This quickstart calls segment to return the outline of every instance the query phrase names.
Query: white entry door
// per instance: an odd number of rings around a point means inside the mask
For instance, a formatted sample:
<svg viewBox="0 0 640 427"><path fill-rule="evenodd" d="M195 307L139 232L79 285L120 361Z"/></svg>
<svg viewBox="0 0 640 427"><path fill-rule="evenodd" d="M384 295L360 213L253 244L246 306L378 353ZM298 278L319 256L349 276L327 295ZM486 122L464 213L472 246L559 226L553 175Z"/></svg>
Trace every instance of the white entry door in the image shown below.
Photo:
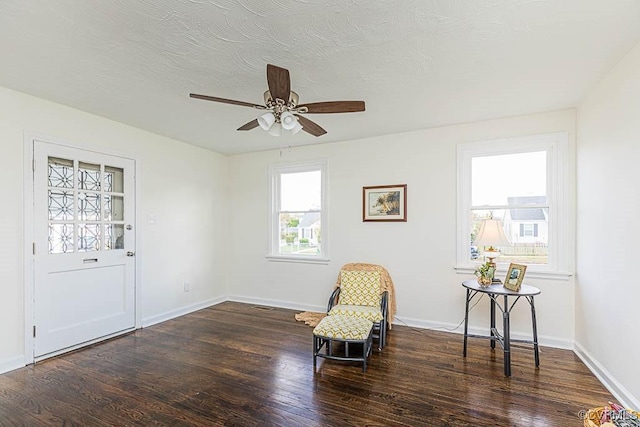
<svg viewBox="0 0 640 427"><path fill-rule="evenodd" d="M34 145L34 305L34 358L40 359L135 327L135 272L134 251L135 235L134 160L81 150L35 140Z"/></svg>

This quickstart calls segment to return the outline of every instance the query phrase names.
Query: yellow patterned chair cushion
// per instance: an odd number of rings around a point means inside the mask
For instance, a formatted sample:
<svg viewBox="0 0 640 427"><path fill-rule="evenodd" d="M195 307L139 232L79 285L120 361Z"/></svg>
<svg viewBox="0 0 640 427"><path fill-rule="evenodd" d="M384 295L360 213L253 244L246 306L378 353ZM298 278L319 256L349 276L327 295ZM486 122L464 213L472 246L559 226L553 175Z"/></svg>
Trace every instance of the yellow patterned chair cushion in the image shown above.
<svg viewBox="0 0 640 427"><path fill-rule="evenodd" d="M383 320L383 314L381 310L380 306L375 307L371 306L351 305L342 304L338 304L332 308L329 312L329 316L340 315L350 316L363 318L369 320L373 322L379 322Z"/></svg>
<svg viewBox="0 0 640 427"><path fill-rule="evenodd" d="M340 316L327 316L321 320L319 324L314 328L313 333L315 336L345 340L350 341L365 340L369 337L373 324L370 320L358 317Z"/></svg>
<svg viewBox="0 0 640 427"><path fill-rule="evenodd" d="M339 303L347 305L371 306L379 308L381 303L380 286L380 273L376 271L348 271L342 270L341 273Z"/></svg>

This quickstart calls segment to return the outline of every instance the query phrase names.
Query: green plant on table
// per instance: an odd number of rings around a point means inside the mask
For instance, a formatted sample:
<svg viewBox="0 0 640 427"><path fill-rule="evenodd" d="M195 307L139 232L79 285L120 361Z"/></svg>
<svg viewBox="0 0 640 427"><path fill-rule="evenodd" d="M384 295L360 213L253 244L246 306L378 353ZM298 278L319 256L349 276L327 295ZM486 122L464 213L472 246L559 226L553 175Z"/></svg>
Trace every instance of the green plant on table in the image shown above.
<svg viewBox="0 0 640 427"><path fill-rule="evenodd" d="M494 276L495 271L495 267L492 266L490 262L487 261L476 269L474 273L477 277L491 278L491 280Z"/></svg>

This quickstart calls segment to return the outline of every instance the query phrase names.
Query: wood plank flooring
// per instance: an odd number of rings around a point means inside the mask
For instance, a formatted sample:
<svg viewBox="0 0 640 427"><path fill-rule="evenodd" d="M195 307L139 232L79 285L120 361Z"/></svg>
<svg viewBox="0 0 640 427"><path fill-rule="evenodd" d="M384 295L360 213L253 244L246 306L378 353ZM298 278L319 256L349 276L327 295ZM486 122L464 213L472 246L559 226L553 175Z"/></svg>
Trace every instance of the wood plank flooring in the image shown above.
<svg viewBox="0 0 640 427"><path fill-rule="evenodd" d="M116 339L14 371L0 375L0 426L281 426L581 426L579 412L590 407L601 406L613 398L571 351L542 347L540 369L534 367L532 351L528 348L513 348L511 378L503 377L502 350L491 351L487 340L471 339L467 359L462 358L462 335L396 326L388 335L388 344L381 354L376 349L369 360L367 373L362 374L360 364L319 359L315 373L312 364L312 328L294 320L295 311L282 309L262 309L245 304L226 302Z"/></svg>

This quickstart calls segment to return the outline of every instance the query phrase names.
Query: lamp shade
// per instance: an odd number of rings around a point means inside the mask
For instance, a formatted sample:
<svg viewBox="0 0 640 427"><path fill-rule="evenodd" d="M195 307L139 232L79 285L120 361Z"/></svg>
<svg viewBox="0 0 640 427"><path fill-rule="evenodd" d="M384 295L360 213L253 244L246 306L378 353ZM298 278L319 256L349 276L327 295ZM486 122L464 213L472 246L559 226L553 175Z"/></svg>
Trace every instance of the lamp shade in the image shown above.
<svg viewBox="0 0 640 427"><path fill-rule="evenodd" d="M296 117L295 116L295 115L288 111L286 111L281 114L280 118L281 124L283 129L288 130L292 130L298 122Z"/></svg>
<svg viewBox="0 0 640 427"><path fill-rule="evenodd" d="M504 232L502 222L498 219L491 218L483 220L476 238L473 244L477 246L510 246L511 244Z"/></svg>
<svg viewBox="0 0 640 427"><path fill-rule="evenodd" d="M257 120L260 127L265 130L269 130L271 128L275 121L275 116L272 112L268 112L257 118Z"/></svg>
<svg viewBox="0 0 640 427"><path fill-rule="evenodd" d="M302 125L296 120L296 122L294 126L290 131L292 134L296 134L303 129Z"/></svg>
<svg viewBox="0 0 640 427"><path fill-rule="evenodd" d="M268 134L272 136L278 137L281 136L281 127L279 123L276 123L268 130Z"/></svg>

